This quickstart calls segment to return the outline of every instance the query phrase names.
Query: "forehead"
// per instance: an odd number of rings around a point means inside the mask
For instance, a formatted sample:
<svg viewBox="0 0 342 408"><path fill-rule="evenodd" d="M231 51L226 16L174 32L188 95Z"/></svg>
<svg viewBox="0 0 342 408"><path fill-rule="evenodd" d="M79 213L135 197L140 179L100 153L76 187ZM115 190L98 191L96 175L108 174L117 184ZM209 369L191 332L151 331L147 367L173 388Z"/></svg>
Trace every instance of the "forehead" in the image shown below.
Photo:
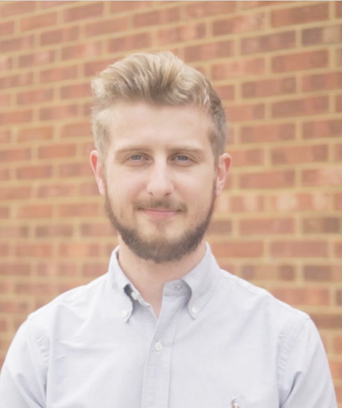
<svg viewBox="0 0 342 408"><path fill-rule="evenodd" d="M178 143L195 145L206 148L210 145L209 136L210 120L205 112L201 108L190 106L163 106L159 107L140 102L138 103L121 103L114 106L108 110L107 121L107 127L110 139L110 146L115 149L128 145L145 143L146 144L154 145L168 144L173 146Z"/></svg>

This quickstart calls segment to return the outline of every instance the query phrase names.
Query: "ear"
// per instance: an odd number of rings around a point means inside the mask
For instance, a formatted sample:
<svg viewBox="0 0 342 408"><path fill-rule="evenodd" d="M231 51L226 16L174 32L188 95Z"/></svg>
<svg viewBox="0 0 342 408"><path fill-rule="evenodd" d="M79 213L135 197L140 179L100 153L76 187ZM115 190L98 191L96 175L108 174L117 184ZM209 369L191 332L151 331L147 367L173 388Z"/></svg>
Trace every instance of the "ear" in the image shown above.
<svg viewBox="0 0 342 408"><path fill-rule="evenodd" d="M228 153L224 153L219 157L218 162L217 170L216 183L216 197L218 197L221 193L224 187L227 177L228 173L231 163L231 157Z"/></svg>
<svg viewBox="0 0 342 408"><path fill-rule="evenodd" d="M96 182L98 186L99 191L101 195L105 195L105 185L103 177L103 173L104 169L100 159L99 154L97 150L93 150L90 154L90 164L95 176Z"/></svg>

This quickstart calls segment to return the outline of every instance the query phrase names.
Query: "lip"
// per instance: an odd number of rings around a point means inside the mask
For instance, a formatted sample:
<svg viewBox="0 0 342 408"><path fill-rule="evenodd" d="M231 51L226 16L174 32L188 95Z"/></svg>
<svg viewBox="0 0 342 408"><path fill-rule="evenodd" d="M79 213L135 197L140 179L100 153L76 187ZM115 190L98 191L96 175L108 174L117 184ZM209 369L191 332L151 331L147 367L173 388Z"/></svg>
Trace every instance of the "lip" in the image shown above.
<svg viewBox="0 0 342 408"><path fill-rule="evenodd" d="M146 215L151 218L156 219L168 219L173 217L178 214L178 211L173 210L159 209L142 209L141 211Z"/></svg>

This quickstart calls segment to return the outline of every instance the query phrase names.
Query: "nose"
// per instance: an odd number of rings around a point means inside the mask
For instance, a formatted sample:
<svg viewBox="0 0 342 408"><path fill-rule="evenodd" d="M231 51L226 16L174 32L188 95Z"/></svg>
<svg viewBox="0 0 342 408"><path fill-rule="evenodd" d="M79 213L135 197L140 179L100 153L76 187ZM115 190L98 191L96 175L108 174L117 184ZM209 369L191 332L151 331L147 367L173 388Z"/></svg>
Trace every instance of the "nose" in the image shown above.
<svg viewBox="0 0 342 408"><path fill-rule="evenodd" d="M146 188L147 192L152 195L157 199L162 199L171 194L174 190L174 186L173 184L171 170L165 162L155 162L150 168L150 170Z"/></svg>

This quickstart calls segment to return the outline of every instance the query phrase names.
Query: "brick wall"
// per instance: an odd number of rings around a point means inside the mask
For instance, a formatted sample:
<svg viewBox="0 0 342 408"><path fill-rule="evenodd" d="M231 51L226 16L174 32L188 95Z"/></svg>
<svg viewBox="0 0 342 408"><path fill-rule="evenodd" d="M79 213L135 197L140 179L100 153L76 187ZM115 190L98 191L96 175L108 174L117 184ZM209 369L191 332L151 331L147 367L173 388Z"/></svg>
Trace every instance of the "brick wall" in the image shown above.
<svg viewBox="0 0 342 408"><path fill-rule="evenodd" d="M90 94L89 83L92 76L113 61L137 50L155 51L172 50L210 78L224 101L230 122L230 140L227 149L232 154L234 166L226 189L218 202L209 237L213 250L223 267L240 276L268 289L277 297L311 314L322 335L328 354L339 400L342 404L342 154L342 2L281 1L201 2L144 1L136 2L71 2L67 1L19 2L0 3L0 222L0 356L2 360L16 330L27 314L65 290L84 283L105 272L109 255L116 242L103 212L102 198L98 195L88 162L92 141L89 119Z"/></svg>

